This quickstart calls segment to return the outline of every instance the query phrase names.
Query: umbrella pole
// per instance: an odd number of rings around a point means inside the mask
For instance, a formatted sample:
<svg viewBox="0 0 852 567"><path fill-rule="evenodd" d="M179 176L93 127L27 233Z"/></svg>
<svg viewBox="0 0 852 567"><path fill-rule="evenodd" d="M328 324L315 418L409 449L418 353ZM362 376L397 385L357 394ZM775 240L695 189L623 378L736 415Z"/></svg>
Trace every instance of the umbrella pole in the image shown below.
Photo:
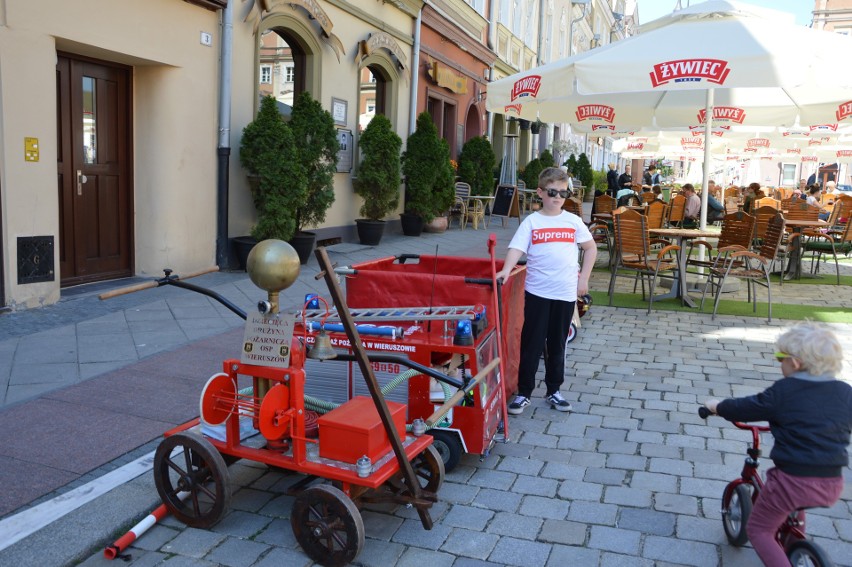
<svg viewBox="0 0 852 567"><path fill-rule="evenodd" d="M712 138L713 106L714 106L714 88L708 88L706 93L705 126L705 138L703 174L701 200L700 223L699 227L702 231L706 229L706 225L708 205L708 182L710 174L711 160L710 146ZM703 257L703 246L700 253Z"/></svg>

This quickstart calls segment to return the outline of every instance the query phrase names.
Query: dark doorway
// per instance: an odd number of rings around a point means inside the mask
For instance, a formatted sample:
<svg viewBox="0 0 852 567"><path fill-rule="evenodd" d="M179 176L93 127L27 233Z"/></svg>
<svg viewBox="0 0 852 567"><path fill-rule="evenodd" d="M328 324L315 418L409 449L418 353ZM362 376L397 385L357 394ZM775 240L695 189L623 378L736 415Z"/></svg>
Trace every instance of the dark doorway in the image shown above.
<svg viewBox="0 0 852 567"><path fill-rule="evenodd" d="M130 68L58 53L57 62L58 187L59 209L59 251L61 286L66 286L132 275L132 191L130 154L131 142L131 75Z"/></svg>

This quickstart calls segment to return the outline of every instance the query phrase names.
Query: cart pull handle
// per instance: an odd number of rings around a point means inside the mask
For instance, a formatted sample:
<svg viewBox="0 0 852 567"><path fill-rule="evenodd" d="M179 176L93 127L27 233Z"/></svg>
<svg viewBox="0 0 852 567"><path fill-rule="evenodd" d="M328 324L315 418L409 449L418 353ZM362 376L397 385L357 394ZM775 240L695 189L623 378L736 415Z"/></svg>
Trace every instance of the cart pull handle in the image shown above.
<svg viewBox="0 0 852 567"><path fill-rule="evenodd" d="M426 421L427 427L432 427L453 407L478 384L482 382L493 369L498 366L500 362L500 358L496 357L488 364L474 377L472 381L467 384L465 388L460 389L432 414Z"/></svg>
<svg viewBox="0 0 852 567"><path fill-rule="evenodd" d="M178 275L172 276L169 269L164 270L167 275L163 278L158 279L106 292L98 296L100 300L104 300L119 296L143 290L161 286L166 284L166 280L185 280L209 273L219 271L219 266L213 266L198 271L189 273L182 276Z"/></svg>
<svg viewBox="0 0 852 567"><path fill-rule="evenodd" d="M415 254L400 254L395 257L397 262L401 264L405 264L407 260L419 260L421 255Z"/></svg>

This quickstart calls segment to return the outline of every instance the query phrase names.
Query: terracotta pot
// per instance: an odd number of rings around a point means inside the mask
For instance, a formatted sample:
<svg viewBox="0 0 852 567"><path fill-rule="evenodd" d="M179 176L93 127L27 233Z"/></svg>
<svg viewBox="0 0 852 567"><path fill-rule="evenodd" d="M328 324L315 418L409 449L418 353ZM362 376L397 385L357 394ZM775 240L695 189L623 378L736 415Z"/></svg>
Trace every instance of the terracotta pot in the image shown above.
<svg viewBox="0 0 852 567"><path fill-rule="evenodd" d="M448 217L444 216L433 217L433 219L431 222L424 224L423 231L429 233L442 233L446 231L448 227Z"/></svg>

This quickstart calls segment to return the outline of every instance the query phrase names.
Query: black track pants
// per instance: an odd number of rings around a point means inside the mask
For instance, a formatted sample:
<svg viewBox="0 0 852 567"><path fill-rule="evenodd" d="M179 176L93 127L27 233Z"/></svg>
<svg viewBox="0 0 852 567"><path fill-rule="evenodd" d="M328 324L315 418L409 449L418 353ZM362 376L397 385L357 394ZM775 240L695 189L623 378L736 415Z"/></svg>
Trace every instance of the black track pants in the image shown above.
<svg viewBox="0 0 852 567"><path fill-rule="evenodd" d="M564 355L565 345L573 314L575 302L547 299L525 292L524 323L521 335L520 357L518 375L518 394L529 398L535 386L535 376L541 355L547 344L547 357L545 361L545 373L546 395L558 391L564 381Z"/></svg>

